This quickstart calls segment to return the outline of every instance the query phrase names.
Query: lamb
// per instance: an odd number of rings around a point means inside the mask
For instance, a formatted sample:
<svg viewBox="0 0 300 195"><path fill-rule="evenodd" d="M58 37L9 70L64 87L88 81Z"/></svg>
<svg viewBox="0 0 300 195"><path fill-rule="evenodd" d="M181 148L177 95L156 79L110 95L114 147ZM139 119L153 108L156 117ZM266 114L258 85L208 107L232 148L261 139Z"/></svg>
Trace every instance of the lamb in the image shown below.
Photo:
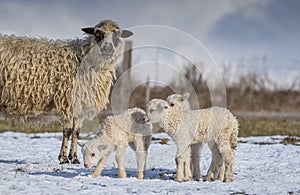
<svg viewBox="0 0 300 195"><path fill-rule="evenodd" d="M209 169L205 178L206 181L210 181L219 180L223 181L224 179L224 173L225 169L224 165L221 166L219 171L217 165L221 163L222 163L222 159L220 155L220 153L217 146L213 142L209 142L208 144L212 152L212 161ZM200 179L200 167L199 162L200 152L202 147L202 143L200 141L199 143L193 144L191 146L191 169L193 178L197 181L201 180ZM175 108L181 111L187 110L190 110L190 105L188 101L190 94L186 93L182 95L180 94L173 94L167 97L166 101L168 102L171 107L177 107Z"/></svg>
<svg viewBox="0 0 300 195"><path fill-rule="evenodd" d="M126 174L124 164L124 158L125 150L128 145L136 152L137 162L137 178L141 180L144 176L144 173L146 165L147 152L150 144L151 136L151 129L152 125L149 123L145 123L145 111L139 108L132 108L120 114L113 116L108 116L99 127L99 131L96 137L84 144L80 142L77 143L82 147L83 158L84 160L84 167L89 168L93 165L97 164L97 165L94 171L90 176L94 178L98 177L102 170L104 164L109 154L116 150L116 156L115 156L118 166L118 178L125 178Z"/></svg>
<svg viewBox="0 0 300 195"><path fill-rule="evenodd" d="M215 166L216 170L211 171L216 175L223 163L225 164L224 182L231 182L233 179L233 173L232 169L234 160L234 154L233 150L237 145L238 123L236 119L228 109L216 107L205 109L180 111L175 107L160 99L153 99L147 103L147 113L148 117L152 123L159 123L161 127L165 130L177 145L176 163L177 167L176 176L175 180L180 181L186 181L190 180L191 176L190 164L191 146L192 144L196 144L201 142L212 143L218 148L223 161L216 161L220 163Z"/></svg>
<svg viewBox="0 0 300 195"><path fill-rule="evenodd" d="M110 89L115 78L115 68L117 57L121 54L122 46L120 38L125 38L130 36L134 33L126 30L121 30L117 23L110 20L103 20L94 27L86 28L81 29L90 36L81 39L69 40L52 40L2 35L0 33L0 117L3 119L18 122L28 122L36 124L42 124L49 123L53 121L59 121L62 127L63 133L63 138L61 148L58 159L61 164L70 162L75 164L79 162L77 156L77 142L80 130L83 120L92 118L105 108L109 100ZM70 151L67 158L68 142L72 134L72 139Z"/></svg>

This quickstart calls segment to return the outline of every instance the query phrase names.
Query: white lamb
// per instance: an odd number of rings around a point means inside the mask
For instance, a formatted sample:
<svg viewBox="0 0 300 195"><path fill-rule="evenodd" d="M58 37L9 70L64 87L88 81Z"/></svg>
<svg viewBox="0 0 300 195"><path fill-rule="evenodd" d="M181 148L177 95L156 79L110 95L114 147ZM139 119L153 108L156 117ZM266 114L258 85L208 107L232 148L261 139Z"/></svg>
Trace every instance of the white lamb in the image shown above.
<svg viewBox="0 0 300 195"><path fill-rule="evenodd" d="M183 111L169 105L166 101L159 99L153 99L147 103L147 114L151 121L151 123L159 123L161 127L165 130L177 145L176 163L177 167L176 176L176 181L190 180L191 176L190 163L191 145L201 142L211 143L217 147L223 160L217 165L215 170L212 170L212 174L217 175L223 163L225 164L224 182L229 182L233 180L233 173L232 168L234 160L234 154L233 149L237 146L238 122L231 112L225 108L215 107L204 109Z"/></svg>
<svg viewBox="0 0 300 195"><path fill-rule="evenodd" d="M132 149L136 152L137 162L137 178L141 179L144 177L144 173L146 165L147 151L149 147L151 138L151 129L152 125L148 123L147 125L145 122L145 111L139 108L132 108L120 114L113 116L108 116L99 127L99 131L96 137L84 144L82 143L78 143L82 148L83 157L84 161L84 166L87 168L97 164L97 165L94 171L91 175L91 177L96 178L101 174L103 166L109 154L116 150L116 156L115 156L118 166L118 178L126 178L126 173L124 165L124 160L125 150L129 144Z"/></svg>
<svg viewBox="0 0 300 195"><path fill-rule="evenodd" d="M223 181L224 179L224 172L225 167L221 156L217 146L214 142L208 142L209 147L212 153L212 159L210 167L205 178L205 180L210 181L219 180ZM191 146L191 169L193 178L198 181L200 180L200 161L199 163L200 154L202 147L202 142L197 142L199 143L193 144ZM182 111L189 110L191 109L190 102L189 104L188 99L190 95L189 93L186 93L182 95L180 94L173 94L167 97L166 101L168 102L170 106ZM218 171L218 167L221 162L223 164Z"/></svg>

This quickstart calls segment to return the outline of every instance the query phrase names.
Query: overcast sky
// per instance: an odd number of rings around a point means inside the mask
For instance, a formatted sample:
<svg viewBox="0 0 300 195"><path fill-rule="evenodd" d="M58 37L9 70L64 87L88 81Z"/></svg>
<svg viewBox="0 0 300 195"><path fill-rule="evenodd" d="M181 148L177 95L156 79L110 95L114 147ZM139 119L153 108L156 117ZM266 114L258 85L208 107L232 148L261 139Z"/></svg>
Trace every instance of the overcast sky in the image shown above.
<svg viewBox="0 0 300 195"><path fill-rule="evenodd" d="M184 1L168 0L153 0L149 1L133 0L108 0L104 1L88 0L67 1L43 0L31 0L23 1L9 0L5 1L1 0L0 13L0 33L55 38L67 38L82 37L81 27L92 26L104 19L112 19L118 22L122 27L127 28L143 25L159 25L173 27L190 35L199 41L207 48L218 63L243 63L251 69L261 68L270 70L279 77L282 73L287 74L300 74L300 1L296 0L191 0ZM286 75L281 76L285 79Z"/></svg>

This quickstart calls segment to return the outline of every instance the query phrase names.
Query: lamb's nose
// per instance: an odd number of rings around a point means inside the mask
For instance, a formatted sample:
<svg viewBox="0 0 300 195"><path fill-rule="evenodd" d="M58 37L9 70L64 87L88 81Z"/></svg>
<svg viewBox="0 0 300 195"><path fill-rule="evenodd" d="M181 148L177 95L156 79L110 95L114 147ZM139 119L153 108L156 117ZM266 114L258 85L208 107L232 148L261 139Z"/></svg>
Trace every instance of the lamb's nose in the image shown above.
<svg viewBox="0 0 300 195"><path fill-rule="evenodd" d="M89 168L89 165L88 164L84 164L85 169L86 168Z"/></svg>

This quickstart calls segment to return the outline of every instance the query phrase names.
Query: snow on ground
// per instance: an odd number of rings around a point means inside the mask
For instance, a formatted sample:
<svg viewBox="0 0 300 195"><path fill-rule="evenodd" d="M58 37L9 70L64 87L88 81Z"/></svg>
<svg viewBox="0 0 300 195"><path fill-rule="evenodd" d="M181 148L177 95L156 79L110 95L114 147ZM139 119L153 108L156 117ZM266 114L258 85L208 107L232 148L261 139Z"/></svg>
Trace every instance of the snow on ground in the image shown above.
<svg viewBox="0 0 300 195"><path fill-rule="evenodd" d="M286 138L281 136L269 137L260 137L240 138L240 142L235 153L236 161L234 167L234 179L233 183L193 181L180 183L173 180L175 173L175 163L174 158L176 147L172 141L168 141L168 144L160 144L160 140L152 141L149 151L146 178L142 180L135 179L136 162L135 153L128 148L126 158L127 178L123 179L117 178L117 169L113 153L109 158L104 167L101 177L95 179L87 177L93 170L85 169L82 164L78 165L66 164L68 165L59 165L57 158L60 147L62 133L56 133L26 134L21 133L6 132L0 134L0 141L1 145L0 156L0 194L69 194L73 193L80 194L171 194L300 194L300 145L281 144L279 140ZM201 172L203 176L206 172L210 162L210 152L206 145L203 150L201 156ZM153 137L167 138L166 134L158 134ZM79 151L79 157L82 163L82 155Z"/></svg>

